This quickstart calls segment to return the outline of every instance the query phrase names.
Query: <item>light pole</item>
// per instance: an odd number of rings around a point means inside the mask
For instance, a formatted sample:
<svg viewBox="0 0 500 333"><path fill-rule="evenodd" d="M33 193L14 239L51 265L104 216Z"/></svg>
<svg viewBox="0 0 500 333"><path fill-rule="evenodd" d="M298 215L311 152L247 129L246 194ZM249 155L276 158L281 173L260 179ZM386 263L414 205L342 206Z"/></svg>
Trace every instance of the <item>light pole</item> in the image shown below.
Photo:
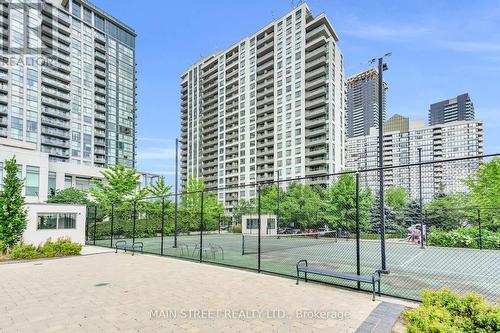
<svg viewBox="0 0 500 333"><path fill-rule="evenodd" d="M383 169L384 165L383 158L383 126L384 104L384 100L383 95L384 91L383 80L383 71L388 69L387 64L384 63L384 58L393 55L389 52L378 58L378 117L379 137L378 144L379 188L380 213L381 253L381 265L382 271L387 271L386 266L385 231L385 223L384 200L384 173ZM375 63L375 59L372 59L371 63Z"/></svg>

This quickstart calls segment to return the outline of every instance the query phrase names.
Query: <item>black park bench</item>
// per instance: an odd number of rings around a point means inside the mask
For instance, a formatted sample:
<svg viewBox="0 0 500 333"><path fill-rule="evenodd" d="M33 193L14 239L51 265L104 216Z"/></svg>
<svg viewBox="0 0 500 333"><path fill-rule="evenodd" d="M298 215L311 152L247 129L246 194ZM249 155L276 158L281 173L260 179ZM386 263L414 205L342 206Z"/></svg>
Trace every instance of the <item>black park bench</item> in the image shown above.
<svg viewBox="0 0 500 333"><path fill-rule="evenodd" d="M307 282L307 273L337 278L365 283L372 283L372 300L375 300L376 289L375 284L377 283L378 294L380 297L380 288L381 270L376 270L371 276L352 274L343 272L339 272L322 268L315 267L309 266L307 260L299 260L296 265L297 275L297 280L296 284L299 285L299 272L303 272L305 282Z"/></svg>
<svg viewBox="0 0 500 333"><path fill-rule="evenodd" d="M136 249L140 249L142 254L143 252L144 245L143 242L135 242L129 245L127 243L125 240L120 240L115 243L115 253L119 252L118 251L118 249L123 249L125 253L127 250L131 250L132 251L132 255L134 255Z"/></svg>

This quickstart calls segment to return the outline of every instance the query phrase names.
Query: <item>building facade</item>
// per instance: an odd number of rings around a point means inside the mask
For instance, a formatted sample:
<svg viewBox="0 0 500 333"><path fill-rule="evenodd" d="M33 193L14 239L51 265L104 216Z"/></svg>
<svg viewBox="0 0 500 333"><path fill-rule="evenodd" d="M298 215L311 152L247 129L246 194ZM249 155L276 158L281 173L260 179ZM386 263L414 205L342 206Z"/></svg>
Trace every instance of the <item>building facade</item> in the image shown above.
<svg viewBox="0 0 500 333"><path fill-rule="evenodd" d="M0 137L34 144L40 152L48 154L50 161L89 166L104 167L108 165L120 164L135 168L136 76L135 47L136 32L85 0L49 0L45 1L3 1L0 5L0 31L2 54L0 64Z"/></svg>
<svg viewBox="0 0 500 333"><path fill-rule="evenodd" d="M379 105L378 97L379 77L377 69L372 68L361 73L354 75L347 79L347 88L346 92L347 100L346 123L347 137L350 138L364 135L368 135L371 127L378 128L379 114ZM382 113L383 115L383 120L385 120L386 108L386 95L387 85L384 81Z"/></svg>
<svg viewBox="0 0 500 333"><path fill-rule="evenodd" d="M101 172L107 169L98 167L80 164L62 162L52 160L49 154L44 152L40 152L36 144L28 142L21 142L17 140L11 139L0 138L0 189L2 188L4 175L5 177L4 161L10 159L15 155L19 170L18 174L20 178L24 179L24 184L22 194L25 198L27 203L42 203L46 202L49 196L57 190L62 190L68 188L74 188L85 191L94 186L94 180L103 180L103 176ZM159 180L159 175L138 172L139 178L139 188L155 183Z"/></svg>
<svg viewBox="0 0 500 333"><path fill-rule="evenodd" d="M449 122L464 120L473 120L475 117L474 106L467 92L454 98L438 102L431 105L429 111L429 125L433 125L442 124Z"/></svg>
<svg viewBox="0 0 500 333"><path fill-rule="evenodd" d="M343 57L338 44L338 37L326 16L322 14L314 17L306 4L302 4L287 14L228 48L204 58L194 64L181 75L181 173L183 183L193 176L202 178L208 187L224 187L278 179L288 179L304 176L314 176L311 182L320 183L325 181L322 175L340 171L344 164L344 114L345 104ZM255 188L219 191L218 198L230 207L240 199L247 199L255 195Z"/></svg>
<svg viewBox="0 0 500 333"><path fill-rule="evenodd" d="M412 121L397 114L384 123L384 137L383 141L384 161L384 166L395 166L384 171L385 183L386 188L397 187L406 188L413 199L419 199L419 171L417 166L405 167L397 167L419 162L419 148L422 149L422 162L483 155L483 135L482 122L477 120L458 121L432 126L425 126L423 121ZM461 180L473 174L479 165L479 160L473 159L469 160L430 164L422 166L422 189L424 201L430 201L439 193L465 192L468 188ZM378 167L378 129L372 128L369 135L347 139L346 167L352 170L361 170L374 169ZM376 193L379 189L379 180L378 171L360 173L360 179L362 186L369 187Z"/></svg>

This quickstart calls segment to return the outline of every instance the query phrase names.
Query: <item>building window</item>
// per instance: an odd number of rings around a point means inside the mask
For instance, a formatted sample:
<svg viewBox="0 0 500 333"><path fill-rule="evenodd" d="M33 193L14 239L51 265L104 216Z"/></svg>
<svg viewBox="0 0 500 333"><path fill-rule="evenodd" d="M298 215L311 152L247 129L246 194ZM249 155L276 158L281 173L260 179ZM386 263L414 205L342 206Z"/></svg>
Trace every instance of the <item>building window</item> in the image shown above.
<svg viewBox="0 0 500 333"><path fill-rule="evenodd" d="M76 229L76 213L39 213L38 216L37 230L54 229Z"/></svg>
<svg viewBox="0 0 500 333"><path fill-rule="evenodd" d="M68 175L66 175L65 178L65 188L71 188L72 186L72 176Z"/></svg>
<svg viewBox="0 0 500 333"><path fill-rule="evenodd" d="M85 191L92 187L91 179L89 178L76 177L76 188L80 190Z"/></svg>
<svg viewBox="0 0 500 333"><path fill-rule="evenodd" d="M26 166L26 195L29 196L38 196L39 190L39 167L30 166Z"/></svg>
<svg viewBox="0 0 500 333"><path fill-rule="evenodd" d="M56 173L54 172L49 172L48 175L48 195L50 196L55 194L56 188Z"/></svg>
<svg viewBox="0 0 500 333"><path fill-rule="evenodd" d="M258 219L247 219L246 222L246 228L250 230L251 229L258 229Z"/></svg>
<svg viewBox="0 0 500 333"><path fill-rule="evenodd" d="M57 227L57 214L45 213L41 213L43 214L38 214L38 221L37 228L38 230L49 229L56 229Z"/></svg>

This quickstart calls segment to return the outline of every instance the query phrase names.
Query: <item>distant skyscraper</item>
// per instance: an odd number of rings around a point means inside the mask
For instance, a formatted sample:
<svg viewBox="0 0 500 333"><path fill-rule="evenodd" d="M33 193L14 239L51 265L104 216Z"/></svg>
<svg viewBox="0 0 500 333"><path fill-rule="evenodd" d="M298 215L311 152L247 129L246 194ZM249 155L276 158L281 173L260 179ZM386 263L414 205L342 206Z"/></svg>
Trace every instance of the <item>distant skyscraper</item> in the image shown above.
<svg viewBox="0 0 500 333"><path fill-rule="evenodd" d="M429 126L425 126L423 120L412 120L396 114L384 123L384 165L395 167L384 170L385 188L402 187L407 189L413 199L417 199L419 194L419 181L416 167L398 167L418 162L418 149L422 147L422 161L434 161L483 155L483 135L482 122L477 120L451 122L444 124ZM440 163L424 166L422 191L424 201L431 201L436 194L442 191L446 193L465 192L469 189L461 180L473 174L479 165L478 160L473 159L447 163ZM346 167L352 170L364 170L378 168L378 131L373 127L368 135L346 139ZM374 191L378 191L379 181L378 174L374 172L361 173L361 186L369 187Z"/></svg>
<svg viewBox="0 0 500 333"><path fill-rule="evenodd" d="M467 92L454 98L446 100L431 104L429 112L429 125L443 124L444 123L460 120L474 120L474 106Z"/></svg>
<svg viewBox="0 0 500 333"><path fill-rule="evenodd" d="M354 75L347 80L347 137L354 137L369 134L370 127L378 127L378 115L379 111L378 106L378 71L373 68L364 72ZM387 86L384 82L383 111L383 118L385 119L386 110L385 109L385 93Z"/></svg>

